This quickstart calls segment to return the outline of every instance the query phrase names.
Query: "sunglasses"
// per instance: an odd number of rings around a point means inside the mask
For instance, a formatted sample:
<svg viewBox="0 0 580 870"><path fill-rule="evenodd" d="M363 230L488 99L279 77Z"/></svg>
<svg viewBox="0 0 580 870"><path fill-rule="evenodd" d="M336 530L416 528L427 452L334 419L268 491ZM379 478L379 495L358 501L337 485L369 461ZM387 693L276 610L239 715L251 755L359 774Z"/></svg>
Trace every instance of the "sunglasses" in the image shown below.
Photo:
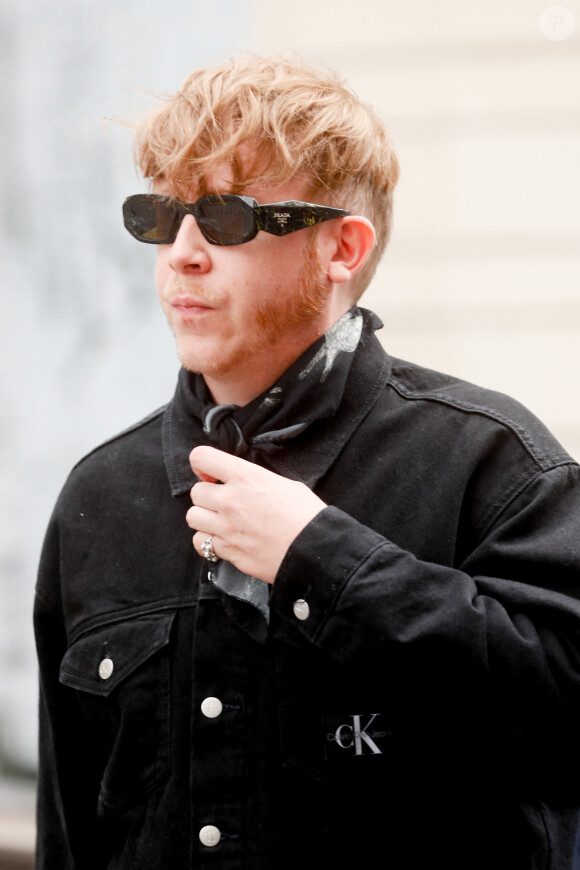
<svg viewBox="0 0 580 870"><path fill-rule="evenodd" d="M174 242L183 219L188 213L194 217L203 236L209 243L222 246L237 245L247 242L254 238L259 230L280 236L329 220L349 215L349 211L296 201L279 202L260 205L254 198L230 194L207 195L192 203L183 203L172 196L159 194L137 194L127 198L123 205L123 215L125 228L139 241L150 244L170 244Z"/></svg>

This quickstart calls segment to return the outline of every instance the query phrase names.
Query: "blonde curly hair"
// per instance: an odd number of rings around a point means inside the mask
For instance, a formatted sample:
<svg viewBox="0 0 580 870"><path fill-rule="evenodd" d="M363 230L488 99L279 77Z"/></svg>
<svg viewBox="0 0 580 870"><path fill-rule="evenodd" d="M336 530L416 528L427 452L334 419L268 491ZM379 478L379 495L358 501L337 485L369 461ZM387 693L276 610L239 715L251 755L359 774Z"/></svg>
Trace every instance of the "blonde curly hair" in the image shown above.
<svg viewBox="0 0 580 870"><path fill-rule="evenodd" d="M336 74L317 70L299 60L250 56L233 59L215 68L202 68L189 75L178 93L163 98L160 104L136 126L135 160L145 179L169 181L178 195L186 196L193 186L201 194L207 191L206 178L225 164L231 165L235 190L251 191L252 183L283 183L297 176L307 179L313 202L347 209L368 218L375 227L377 242L365 267L357 277L356 299L369 283L387 243L391 230L393 190L400 172L393 145L381 121L371 108L361 102ZM252 144L255 158L250 166L239 157L246 144Z"/></svg>

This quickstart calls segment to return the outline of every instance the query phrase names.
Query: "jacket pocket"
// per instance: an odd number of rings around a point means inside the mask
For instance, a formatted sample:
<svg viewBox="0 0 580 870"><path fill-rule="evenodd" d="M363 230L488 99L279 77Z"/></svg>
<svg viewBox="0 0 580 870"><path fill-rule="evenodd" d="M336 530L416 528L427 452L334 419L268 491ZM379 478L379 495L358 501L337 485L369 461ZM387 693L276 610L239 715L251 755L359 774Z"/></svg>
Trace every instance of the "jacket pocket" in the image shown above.
<svg viewBox="0 0 580 870"><path fill-rule="evenodd" d="M170 670L168 649L175 612L164 612L141 616L100 626L78 638L69 648L61 663L60 682L76 691L79 704L94 735L94 747L87 747L87 751L97 751L102 761L103 771L99 801L107 807L123 809L140 801L144 795L167 777L169 761L170 721Z"/></svg>

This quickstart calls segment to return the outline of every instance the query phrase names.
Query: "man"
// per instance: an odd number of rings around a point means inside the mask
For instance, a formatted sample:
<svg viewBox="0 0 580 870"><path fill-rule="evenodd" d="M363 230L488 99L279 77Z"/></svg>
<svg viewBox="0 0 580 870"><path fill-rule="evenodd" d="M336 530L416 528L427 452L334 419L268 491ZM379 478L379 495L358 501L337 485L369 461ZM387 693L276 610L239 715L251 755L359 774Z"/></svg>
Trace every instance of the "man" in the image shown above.
<svg viewBox="0 0 580 870"><path fill-rule="evenodd" d="M381 324L374 314L356 305L387 242L397 161L381 122L336 79L296 63L250 57L196 73L137 129L136 159L153 192L129 197L124 206L125 226L138 240L157 245L156 287L183 365L172 402L90 454L75 467L54 510L42 557L36 603L41 693L38 868L53 870L366 867L510 870L570 867L579 801L580 641L579 467L529 412L503 396L387 356L374 334Z"/></svg>

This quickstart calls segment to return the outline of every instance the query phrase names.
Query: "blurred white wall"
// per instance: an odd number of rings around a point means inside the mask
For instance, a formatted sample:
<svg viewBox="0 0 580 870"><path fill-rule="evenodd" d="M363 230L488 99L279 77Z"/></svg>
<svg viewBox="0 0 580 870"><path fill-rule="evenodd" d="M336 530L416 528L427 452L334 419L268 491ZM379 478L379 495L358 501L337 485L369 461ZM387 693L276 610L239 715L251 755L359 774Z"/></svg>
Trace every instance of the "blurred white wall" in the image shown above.
<svg viewBox="0 0 580 870"><path fill-rule="evenodd" d="M260 49L285 53L291 50L339 71L363 100L376 106L392 134L402 170L395 196L394 232L383 265L362 302L377 311L386 323L380 338L391 353L513 395L543 419L576 457L580 457L580 25L580 0L572 0L556 11L545 0L359 0L351 4L322 0L297 0L284 5L255 0Z"/></svg>
<svg viewBox="0 0 580 870"><path fill-rule="evenodd" d="M130 132L114 124L102 124L104 116L129 116L152 101L146 90L174 91L192 68L244 50L298 54L339 70L359 95L377 107L393 136L402 168L395 201L395 230L385 260L363 301L386 321L381 339L392 353L514 395L541 416L573 454L580 457L580 414L577 409L580 379L580 0L570 0L564 8L577 19L573 34L556 42L545 34L562 26L554 15L538 22L549 4L532 0L378 0L298 0L285 4L255 0L122 0L0 0L0 96L2 101L0 254L2 265L0 469L0 753L15 767L34 769L36 721L35 668L30 619L36 565L46 523L67 471L86 451L170 398L177 370L172 341L156 303L152 279L153 252L136 244L122 228L119 208L124 197L143 188L132 167Z"/></svg>

